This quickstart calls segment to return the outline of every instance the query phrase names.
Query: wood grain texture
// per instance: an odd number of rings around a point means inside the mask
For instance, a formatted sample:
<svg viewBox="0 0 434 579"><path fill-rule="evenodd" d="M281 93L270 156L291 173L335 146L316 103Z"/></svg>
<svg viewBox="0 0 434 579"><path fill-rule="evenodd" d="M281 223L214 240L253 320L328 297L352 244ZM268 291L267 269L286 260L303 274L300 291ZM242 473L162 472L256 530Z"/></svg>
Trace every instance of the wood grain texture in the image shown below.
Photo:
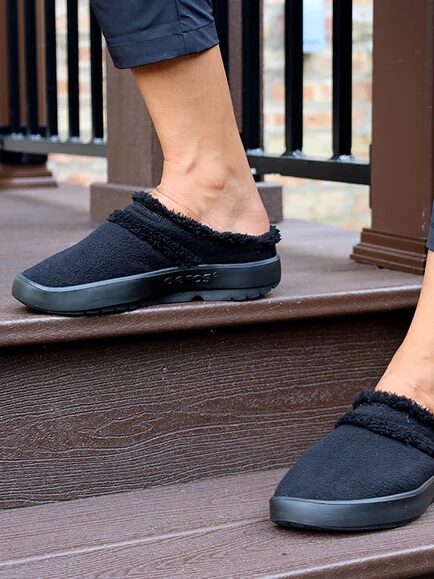
<svg viewBox="0 0 434 579"><path fill-rule="evenodd" d="M0 576L10 578L97 577L184 578L195 579L218 578L244 578L377 579L397 579L421 576L432 577L434 573L433 507L422 518L406 527L380 533L346 534L310 533L279 529L268 520L268 500L284 470L271 470L152 489L143 491L14 510L0 513Z"/></svg>
<svg viewBox="0 0 434 579"><path fill-rule="evenodd" d="M361 388L374 385L403 336L409 321L409 313L386 313L350 317L295 321L287 323L150 336L120 340L3 350L0 356L0 506L4 508L111 493L219 475L287 465L328 430Z"/></svg>
<svg viewBox="0 0 434 579"><path fill-rule="evenodd" d="M234 303L225 302L182 304L149 307L125 314L87 318L65 318L30 312L11 297L10 288L16 272L30 266L51 254L76 242L92 229L88 214L89 195L84 190L61 187L53 192L43 191L40 196L31 191L2 193L0 200L0 347L82 340L184 331L264 323L276 323L290 320L399 309L413 307L419 294L421 281L420 276L389 271L351 262L348 257L357 238L357 233L335 229L319 224L292 221L282 223L283 240L279 247L283 263L283 276L281 285L268 298L252 302Z"/></svg>

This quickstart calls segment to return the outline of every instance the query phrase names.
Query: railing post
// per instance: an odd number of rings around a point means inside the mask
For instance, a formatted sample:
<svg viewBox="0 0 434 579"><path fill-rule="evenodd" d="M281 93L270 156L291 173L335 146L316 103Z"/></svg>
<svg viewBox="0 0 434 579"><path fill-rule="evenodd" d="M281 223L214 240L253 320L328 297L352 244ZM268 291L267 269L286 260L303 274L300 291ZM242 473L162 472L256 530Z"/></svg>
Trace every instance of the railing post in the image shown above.
<svg viewBox="0 0 434 579"><path fill-rule="evenodd" d="M371 193L372 226L362 231L360 243L354 247L352 257L357 261L408 272L423 273L426 257L425 244L429 228L434 192L434 142L433 137L434 117L434 0L381 0L374 3L373 107L373 127Z"/></svg>
<svg viewBox="0 0 434 579"><path fill-rule="evenodd" d="M55 186L56 183L46 164L47 159L46 155L31 155L23 153L8 153L0 151L0 189L10 189ZM10 108L8 95L9 79L9 65L8 52L10 48L10 35L12 31L8 29L8 2L0 2L0 81L4 87L2 100L0 104L0 127L7 127L11 121L9 113ZM35 24L37 52L34 56L37 60L37 90L40 104L39 111L40 119L45 116L43 81L44 69L43 58L43 0L36 0L35 10L36 18ZM26 63L25 54L24 11L24 0L19 0L17 3L18 11L17 35L15 48L19 62L21 92L22 96L26 87L24 68ZM24 125L27 111L21 110L21 121ZM13 3L9 3L10 8Z"/></svg>
<svg viewBox="0 0 434 579"><path fill-rule="evenodd" d="M157 137L148 113L130 72L116 70L109 57L107 60L107 135L108 183L96 183L91 186L91 216L96 219L101 219L114 209L128 203L132 192L138 189L150 190L158 184L162 168L162 155ZM228 38L228 46L222 46L224 56L229 69L229 77L237 119L240 125L245 117L242 112L243 88L242 82L243 74L241 53L242 13L242 0L231 0L223 5L222 0L215 0L219 3L217 21L224 29L224 36ZM271 183L257 183L271 220L275 222L282 219L282 186ZM224 23L225 11L229 14L228 23Z"/></svg>

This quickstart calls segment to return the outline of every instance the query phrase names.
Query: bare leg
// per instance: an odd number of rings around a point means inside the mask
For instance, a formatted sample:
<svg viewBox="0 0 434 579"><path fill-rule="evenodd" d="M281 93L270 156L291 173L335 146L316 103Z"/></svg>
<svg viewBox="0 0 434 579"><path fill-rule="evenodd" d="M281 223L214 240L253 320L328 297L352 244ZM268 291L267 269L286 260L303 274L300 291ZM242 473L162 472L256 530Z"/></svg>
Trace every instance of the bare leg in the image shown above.
<svg viewBox="0 0 434 579"><path fill-rule="evenodd" d="M409 397L434 412L434 252L429 251L422 291L412 323L402 344L394 356L381 380L377 386L377 390L381 390Z"/></svg>
<svg viewBox="0 0 434 579"><path fill-rule="evenodd" d="M187 215L220 231L226 230L257 235L269 230L269 221L251 174L237 128L230 95L219 47L217 46L198 54L132 69L135 78L153 120L162 146L164 157L164 167L161 183L154 193L167 207Z"/></svg>

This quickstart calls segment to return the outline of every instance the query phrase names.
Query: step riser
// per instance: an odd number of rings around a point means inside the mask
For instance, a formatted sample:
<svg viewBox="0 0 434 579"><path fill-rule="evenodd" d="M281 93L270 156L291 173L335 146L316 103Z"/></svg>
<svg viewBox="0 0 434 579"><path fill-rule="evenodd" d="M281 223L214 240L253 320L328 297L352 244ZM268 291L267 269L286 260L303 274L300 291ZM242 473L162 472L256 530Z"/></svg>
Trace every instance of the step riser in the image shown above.
<svg viewBox="0 0 434 579"><path fill-rule="evenodd" d="M329 429L359 389L373 385L401 340L409 323L410 311L383 314L301 321L285 324L156 336L99 343L92 342L3 351L0 355L0 465L0 507L8 508L144 488L149 486L187 481L205 477L287 465Z"/></svg>

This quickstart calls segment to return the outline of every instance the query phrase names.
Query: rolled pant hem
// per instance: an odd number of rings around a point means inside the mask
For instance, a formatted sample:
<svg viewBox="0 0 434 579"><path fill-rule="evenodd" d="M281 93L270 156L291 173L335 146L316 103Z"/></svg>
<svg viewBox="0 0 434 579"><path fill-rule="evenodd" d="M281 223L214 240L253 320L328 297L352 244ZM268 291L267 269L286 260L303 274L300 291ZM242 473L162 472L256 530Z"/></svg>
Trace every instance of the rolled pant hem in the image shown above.
<svg viewBox="0 0 434 579"><path fill-rule="evenodd" d="M434 251L434 201L433 203L432 214L429 232L428 231L428 236L426 244L427 249L431 251Z"/></svg>
<svg viewBox="0 0 434 579"><path fill-rule="evenodd" d="M177 33L158 38L152 39L145 38L128 43L123 43L119 45L113 45L108 40L107 45L115 67L121 69L137 67L146 64L150 64L164 61L179 57L204 51L220 43L219 41L215 24L216 23L212 22L207 25L194 30Z"/></svg>
<svg viewBox="0 0 434 579"><path fill-rule="evenodd" d="M431 225L427 241L426 246L428 250L433 251L434 251L434 226L432 223Z"/></svg>

